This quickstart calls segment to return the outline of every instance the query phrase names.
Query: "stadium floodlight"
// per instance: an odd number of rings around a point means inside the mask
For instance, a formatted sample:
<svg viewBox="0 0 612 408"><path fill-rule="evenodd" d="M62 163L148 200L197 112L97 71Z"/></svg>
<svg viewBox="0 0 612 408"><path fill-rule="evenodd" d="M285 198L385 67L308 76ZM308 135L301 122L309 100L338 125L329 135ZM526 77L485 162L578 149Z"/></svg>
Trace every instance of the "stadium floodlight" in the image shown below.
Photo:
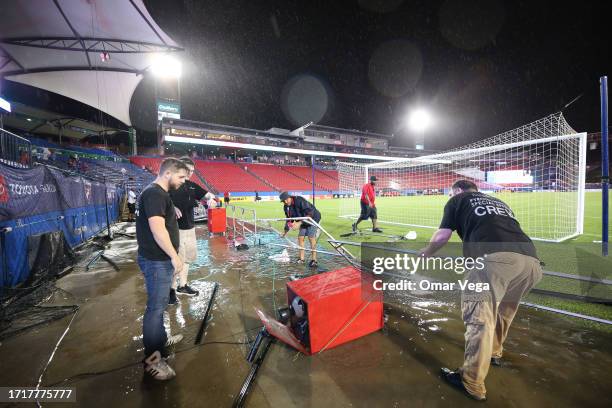
<svg viewBox="0 0 612 408"><path fill-rule="evenodd" d="M178 59L166 54L161 54L156 56L150 68L152 73L157 77L164 78L180 78L182 69L181 63Z"/></svg>
<svg viewBox="0 0 612 408"><path fill-rule="evenodd" d="M410 114L409 118L408 123L411 129L417 132L423 132L431 125L432 119L431 114L426 110L421 108L415 110Z"/></svg>

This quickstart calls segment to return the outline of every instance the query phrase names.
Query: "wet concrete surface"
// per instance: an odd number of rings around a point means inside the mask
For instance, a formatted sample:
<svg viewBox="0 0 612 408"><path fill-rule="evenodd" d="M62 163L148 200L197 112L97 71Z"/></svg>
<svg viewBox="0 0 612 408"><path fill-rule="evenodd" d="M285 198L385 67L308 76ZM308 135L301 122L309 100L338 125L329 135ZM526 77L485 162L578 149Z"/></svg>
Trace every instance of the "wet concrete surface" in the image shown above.
<svg viewBox="0 0 612 408"><path fill-rule="evenodd" d="M209 238L205 227L198 227L198 259L189 278L202 294L196 298L180 298L180 304L168 307L167 323L172 334L182 333L186 338L175 347L175 357L169 361L178 374L174 380L162 383L142 378L142 318L146 296L143 278L136 264L135 241L126 237L115 240L105 253L121 266L119 273L100 260L90 272L80 268L58 281L59 290L50 304L78 304L80 308L43 377L42 386L76 387L77 406L90 407L229 407L250 370L244 356L261 325L255 314L254 306L272 315L275 307L286 306L285 282L290 275L311 273L307 267L271 261L268 256L282 252L282 247L261 246L238 252L224 237ZM417 296L396 292L385 298L385 309L388 319L383 330L315 356L305 356L279 342L272 345L247 401L249 407L332 407L470 406L476 404L441 381L438 374L440 366L458 367L463 359L463 327L458 307L452 298L438 299L428 295ZM536 406L541 407L612 406L612 338L608 333L580 328L574 320L522 307L517 316L506 344L505 368L492 367L487 378L488 404L495 407ZM0 386L35 386L58 340L73 317L69 316L7 339L0 345ZM202 346L194 346L194 340L205 312L212 287L210 282L219 282L219 287ZM319 270L332 270L345 265L340 258L321 256Z"/></svg>

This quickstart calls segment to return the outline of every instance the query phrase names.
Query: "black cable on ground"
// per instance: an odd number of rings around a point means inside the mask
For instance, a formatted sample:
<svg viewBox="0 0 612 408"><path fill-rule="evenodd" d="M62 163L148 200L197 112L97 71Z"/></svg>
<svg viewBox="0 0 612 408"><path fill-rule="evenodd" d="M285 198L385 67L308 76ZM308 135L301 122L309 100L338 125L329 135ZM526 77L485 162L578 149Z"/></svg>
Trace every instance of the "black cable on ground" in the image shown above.
<svg viewBox="0 0 612 408"><path fill-rule="evenodd" d="M107 370L95 372L90 372L80 373L57 382L49 384L45 384L45 387L55 387L65 383L86 378L94 377L111 373L115 372L142 364L142 360L135 362L131 363L118 367ZM190 347L186 349L178 351L174 354L180 354L203 346L216 344L233 345L241 345L250 344L250 342L241 342L211 341L209 342L201 343Z"/></svg>

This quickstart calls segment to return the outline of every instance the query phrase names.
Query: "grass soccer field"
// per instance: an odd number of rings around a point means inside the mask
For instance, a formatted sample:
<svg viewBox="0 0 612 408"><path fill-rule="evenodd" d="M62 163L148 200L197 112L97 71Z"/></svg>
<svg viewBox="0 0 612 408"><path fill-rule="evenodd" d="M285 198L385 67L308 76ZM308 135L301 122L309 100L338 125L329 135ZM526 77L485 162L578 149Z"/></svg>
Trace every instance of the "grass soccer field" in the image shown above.
<svg viewBox="0 0 612 408"><path fill-rule="evenodd" d="M595 242L601 239L601 194L597 192L587 192L585 199L584 233L578 237L559 243L535 242L540 259L546 264L545 270L585 276L600 279L612 279L612 259L601 257L600 244ZM568 193L504 193L497 196L509 204L521 222L526 222L535 228L552 229L555 221L559 216L550 211L556 200L569 200ZM443 196L377 198L379 218L393 217L403 211L416 213L415 220L422 225L437 225L441 218L444 205L448 198ZM612 286L550 276L545 276L536 288L563 293L601 298L612 299ZM315 204L322 214L322 226L337 239L344 233L350 232L353 220L339 217L340 205L358 206L358 199L318 199ZM574 312L612 320L612 307L543 295L529 294L529 301ZM385 234L402 236L411 229L418 233L418 239L408 244L414 249L420 249L429 240L435 229L386 224L381 224ZM235 206L256 209L258 219L284 217L281 203L277 201L257 202L234 202ZM358 242L386 242L388 238L371 235L357 235L341 239ZM360 229L372 228L370 221L364 221L359 225ZM323 247L332 248L321 238L319 242ZM352 247L352 252L359 256L359 247ZM291 232L288 237L295 240L297 233ZM276 221L275 228L282 228L282 223ZM454 233L451 241L460 242ZM538 194L535 199L531 194Z"/></svg>

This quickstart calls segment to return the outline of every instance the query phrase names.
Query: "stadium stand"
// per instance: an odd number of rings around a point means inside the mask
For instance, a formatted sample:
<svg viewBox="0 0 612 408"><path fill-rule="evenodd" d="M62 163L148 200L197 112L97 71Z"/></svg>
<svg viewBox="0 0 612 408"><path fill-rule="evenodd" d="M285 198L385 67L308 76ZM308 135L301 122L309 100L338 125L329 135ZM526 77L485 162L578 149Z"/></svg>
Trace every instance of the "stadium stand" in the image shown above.
<svg viewBox="0 0 612 408"><path fill-rule="evenodd" d="M230 162L220 162L196 160L196 169L214 190L217 195L226 191L231 192L252 192L256 191L263 192L275 191L272 187L244 169L244 167Z"/></svg>
<svg viewBox="0 0 612 408"><path fill-rule="evenodd" d="M201 160L196 160L196 175L191 180L218 194L227 191L231 193L244 192L251 193L255 191L264 192L285 191L312 191L312 168L305 166L297 166L247 163L243 162ZM333 192L338 190L338 174L337 170L316 169L315 178L315 185L318 190ZM163 157L132 156L129 160L140 169L145 169L155 175L158 171Z"/></svg>
<svg viewBox="0 0 612 408"><path fill-rule="evenodd" d="M277 191L308 191L312 189L312 183L305 180L289 172L284 170L280 167L275 165L259 164L244 165L248 172L252 173L271 184Z"/></svg>
<svg viewBox="0 0 612 408"><path fill-rule="evenodd" d="M312 186L312 168L303 166L280 166L281 169L307 182ZM324 190L332 192L338 190L338 183L337 178L335 181L329 177L325 175L320 176L318 172L315 172L315 186L320 190Z"/></svg>

